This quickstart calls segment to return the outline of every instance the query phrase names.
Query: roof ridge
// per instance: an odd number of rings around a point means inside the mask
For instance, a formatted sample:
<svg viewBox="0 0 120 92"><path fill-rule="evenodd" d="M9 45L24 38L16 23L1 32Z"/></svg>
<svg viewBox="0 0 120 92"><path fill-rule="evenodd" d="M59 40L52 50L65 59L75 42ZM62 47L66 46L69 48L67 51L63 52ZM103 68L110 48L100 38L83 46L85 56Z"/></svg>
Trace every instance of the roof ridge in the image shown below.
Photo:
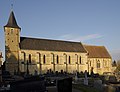
<svg viewBox="0 0 120 92"><path fill-rule="evenodd" d="M97 47L106 47L102 45L101 46L99 45L100 46L96 45L95 45L83 44L85 46L90 46L94 47L92 46Z"/></svg>
<svg viewBox="0 0 120 92"><path fill-rule="evenodd" d="M34 39L38 40L42 40L55 41L63 42L74 43L80 43L81 45L81 42L68 41L64 40L59 40L51 39L47 38L49 39L44 38L40 38L28 37L21 37L23 38Z"/></svg>

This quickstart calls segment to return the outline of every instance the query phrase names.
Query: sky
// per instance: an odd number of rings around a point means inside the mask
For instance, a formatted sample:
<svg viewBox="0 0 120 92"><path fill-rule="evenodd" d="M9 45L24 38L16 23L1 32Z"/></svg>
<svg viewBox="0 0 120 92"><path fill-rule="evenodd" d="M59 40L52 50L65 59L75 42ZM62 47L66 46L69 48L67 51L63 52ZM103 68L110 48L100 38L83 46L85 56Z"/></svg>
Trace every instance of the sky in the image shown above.
<svg viewBox="0 0 120 92"><path fill-rule="evenodd" d="M111 55L114 61L115 60L119 60L120 58L120 7L120 0L0 0L0 49L3 53L4 55L4 28L3 28L6 24L8 20L11 10L13 10L18 24L21 28L21 36L25 36L29 37L40 38L48 39L61 40L70 41L81 42L84 44L96 45L105 46ZM11 4L13 4L13 8L12 9Z"/></svg>

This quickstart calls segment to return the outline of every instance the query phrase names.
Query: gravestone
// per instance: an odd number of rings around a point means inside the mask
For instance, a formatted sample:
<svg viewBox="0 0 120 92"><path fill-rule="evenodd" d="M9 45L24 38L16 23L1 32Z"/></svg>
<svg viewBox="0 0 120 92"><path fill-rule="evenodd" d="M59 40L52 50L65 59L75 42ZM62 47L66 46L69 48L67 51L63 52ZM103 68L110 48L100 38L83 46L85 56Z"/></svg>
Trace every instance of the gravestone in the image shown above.
<svg viewBox="0 0 120 92"><path fill-rule="evenodd" d="M76 71L75 76L75 83L77 83L78 79L78 73Z"/></svg>
<svg viewBox="0 0 120 92"><path fill-rule="evenodd" d="M107 81L112 82L117 82L117 78L114 76L109 76L109 80Z"/></svg>
<svg viewBox="0 0 120 92"><path fill-rule="evenodd" d="M45 80L44 82L44 77L36 77L38 76L34 77L27 78L24 80L17 81L13 82L10 83L10 86L11 92L45 92L46 91Z"/></svg>
<svg viewBox="0 0 120 92"><path fill-rule="evenodd" d="M84 74L85 76L84 81L84 85L88 85L88 81L87 72L86 69Z"/></svg>
<svg viewBox="0 0 120 92"><path fill-rule="evenodd" d="M36 69L34 72L35 77L36 76L38 75L38 71Z"/></svg>
<svg viewBox="0 0 120 92"><path fill-rule="evenodd" d="M116 92L116 91L115 87L114 87L110 85L108 87L108 92Z"/></svg>
<svg viewBox="0 0 120 92"><path fill-rule="evenodd" d="M103 80L94 80L94 88L98 89L98 90L102 91L102 86L103 88L102 81Z"/></svg>
<svg viewBox="0 0 120 92"><path fill-rule="evenodd" d="M72 92L72 78L67 78L59 80L57 82L57 92Z"/></svg>

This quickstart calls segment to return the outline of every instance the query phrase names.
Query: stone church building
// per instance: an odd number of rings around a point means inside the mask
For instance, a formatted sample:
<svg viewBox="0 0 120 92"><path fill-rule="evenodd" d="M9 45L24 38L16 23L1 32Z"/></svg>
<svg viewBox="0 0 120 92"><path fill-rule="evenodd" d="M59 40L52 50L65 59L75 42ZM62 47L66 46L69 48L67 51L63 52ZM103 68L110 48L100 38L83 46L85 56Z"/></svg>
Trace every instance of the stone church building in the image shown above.
<svg viewBox="0 0 120 92"><path fill-rule="evenodd" d="M112 64L111 66L112 59L106 48L103 46L98 46L88 45L84 45L84 46L88 52L88 56L87 60L88 64L88 70L90 73L93 68L94 73L104 74L102 73L106 72L111 72L111 70Z"/></svg>
<svg viewBox="0 0 120 92"><path fill-rule="evenodd" d="M56 71L60 72L62 70L69 73L72 73L76 71L81 72L81 71L84 72L85 70L90 71L91 67L95 73L103 74L104 70L107 70L104 72L110 72L112 59L105 47L102 48L98 46L99 50L94 50L92 51L85 46L80 42L74 42L57 40L43 39L36 38L22 37L20 35L21 29L18 25L14 15L14 13L15 12L11 11L8 22L4 27L5 39L5 58L6 58L5 62L5 66L6 70L13 74L16 72L29 72L30 74L34 74L35 71L37 71L37 73L42 74L46 72L50 69L54 72ZM102 68L105 63L106 67ZM95 46L91 47L94 49L98 49L93 47L95 47Z"/></svg>

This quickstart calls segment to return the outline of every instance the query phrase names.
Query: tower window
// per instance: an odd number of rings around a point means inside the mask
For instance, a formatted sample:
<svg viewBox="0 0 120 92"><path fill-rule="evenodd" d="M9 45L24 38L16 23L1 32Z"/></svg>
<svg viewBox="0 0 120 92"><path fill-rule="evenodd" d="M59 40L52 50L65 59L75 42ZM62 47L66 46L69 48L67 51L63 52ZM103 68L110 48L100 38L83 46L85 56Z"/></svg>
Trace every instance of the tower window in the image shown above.
<svg viewBox="0 0 120 92"><path fill-rule="evenodd" d="M13 40L12 41L13 43Z"/></svg>
<svg viewBox="0 0 120 92"><path fill-rule="evenodd" d="M13 29L11 29L11 34L13 34Z"/></svg>

